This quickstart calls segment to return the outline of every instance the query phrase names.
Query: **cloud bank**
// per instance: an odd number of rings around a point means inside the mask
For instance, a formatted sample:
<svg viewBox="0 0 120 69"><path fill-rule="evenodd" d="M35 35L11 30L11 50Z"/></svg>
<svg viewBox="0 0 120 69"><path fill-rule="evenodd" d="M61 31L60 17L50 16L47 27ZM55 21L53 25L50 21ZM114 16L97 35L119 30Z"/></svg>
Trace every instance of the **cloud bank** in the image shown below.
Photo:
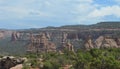
<svg viewBox="0 0 120 69"><path fill-rule="evenodd" d="M110 0L101 1L97 0L0 0L0 23L1 23L0 27L7 28L30 28L34 27L35 28L49 26L59 26L67 24L91 24L96 23L102 21L107 21L111 20L111 18L115 20L113 21L118 21L118 20L120 17L120 7L119 0L111 0L111 3ZM109 17L109 18L106 17L110 16ZM7 27L2 27L5 26ZM7 26L8 25L10 26Z"/></svg>

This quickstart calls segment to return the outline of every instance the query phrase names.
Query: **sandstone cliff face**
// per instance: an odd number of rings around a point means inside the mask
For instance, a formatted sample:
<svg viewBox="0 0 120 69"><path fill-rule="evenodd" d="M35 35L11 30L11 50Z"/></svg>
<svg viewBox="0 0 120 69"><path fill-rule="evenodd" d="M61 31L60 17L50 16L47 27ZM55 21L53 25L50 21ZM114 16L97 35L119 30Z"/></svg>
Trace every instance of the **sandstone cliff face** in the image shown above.
<svg viewBox="0 0 120 69"><path fill-rule="evenodd" d="M93 42L91 38L91 36L87 37L87 40L85 42L85 47L87 50L90 49L94 48Z"/></svg>
<svg viewBox="0 0 120 69"><path fill-rule="evenodd" d="M95 42L96 48L118 48L118 46L116 42L112 37L106 36L101 36L97 39L96 40Z"/></svg>
<svg viewBox="0 0 120 69"><path fill-rule="evenodd" d="M104 39L104 38L105 37L102 36L98 37L95 41L95 48L100 48L102 46Z"/></svg>
<svg viewBox="0 0 120 69"><path fill-rule="evenodd" d="M74 52L74 46L69 42L67 42L63 44L63 49L68 49L66 50L70 51Z"/></svg>
<svg viewBox="0 0 120 69"><path fill-rule="evenodd" d="M47 48L47 52L56 52L56 45L54 43L50 42L48 44L49 46Z"/></svg>
<svg viewBox="0 0 120 69"><path fill-rule="evenodd" d="M15 41L19 40L20 36L20 33L16 32L13 32L11 35L11 41Z"/></svg>
<svg viewBox="0 0 120 69"><path fill-rule="evenodd" d="M31 34L29 46L28 44L28 50L26 51L31 52L45 52L54 51L55 52L56 51L56 47L54 43L50 42L45 34L46 33L40 33L39 35L35 35Z"/></svg>
<svg viewBox="0 0 120 69"><path fill-rule="evenodd" d="M115 40L115 39L109 36L101 36L99 37L93 42L91 38L88 38L85 43L85 48L87 49L96 48L100 49L101 48L119 48L120 46L119 47L120 43L120 40L118 39Z"/></svg>
<svg viewBox="0 0 120 69"><path fill-rule="evenodd" d="M12 31L0 31L0 39L3 39L11 36Z"/></svg>
<svg viewBox="0 0 120 69"><path fill-rule="evenodd" d="M116 38L115 40L118 46L119 49L120 47L120 38Z"/></svg>
<svg viewBox="0 0 120 69"><path fill-rule="evenodd" d="M114 39L110 38L104 37L104 40L102 46L101 44L101 48L118 48L117 44Z"/></svg>
<svg viewBox="0 0 120 69"><path fill-rule="evenodd" d="M62 35L62 42L66 42L67 40L68 34L63 32Z"/></svg>
<svg viewBox="0 0 120 69"><path fill-rule="evenodd" d="M0 39L3 39L4 37L4 33L2 32L0 32Z"/></svg>
<svg viewBox="0 0 120 69"><path fill-rule="evenodd" d="M52 34L47 32L45 34L48 40L52 40L51 39Z"/></svg>

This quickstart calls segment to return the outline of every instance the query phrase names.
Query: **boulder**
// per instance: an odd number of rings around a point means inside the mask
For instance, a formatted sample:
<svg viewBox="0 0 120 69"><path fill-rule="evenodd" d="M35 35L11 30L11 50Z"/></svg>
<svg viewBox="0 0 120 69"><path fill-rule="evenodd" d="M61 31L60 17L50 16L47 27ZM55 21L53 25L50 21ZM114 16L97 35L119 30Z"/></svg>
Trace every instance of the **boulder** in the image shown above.
<svg viewBox="0 0 120 69"><path fill-rule="evenodd" d="M22 66L24 65L21 64L17 65L9 69L22 69L24 67Z"/></svg>
<svg viewBox="0 0 120 69"><path fill-rule="evenodd" d="M5 59L5 57L1 59L0 62L0 69L10 69L10 68L15 66L19 64L21 64L25 61L24 60L18 59L7 57Z"/></svg>

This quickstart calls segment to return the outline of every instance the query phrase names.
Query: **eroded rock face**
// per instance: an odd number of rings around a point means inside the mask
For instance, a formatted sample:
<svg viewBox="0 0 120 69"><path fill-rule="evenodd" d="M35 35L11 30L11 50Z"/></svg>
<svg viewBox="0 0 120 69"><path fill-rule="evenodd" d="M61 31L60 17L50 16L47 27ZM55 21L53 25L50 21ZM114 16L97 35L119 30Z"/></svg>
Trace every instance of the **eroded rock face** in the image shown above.
<svg viewBox="0 0 120 69"><path fill-rule="evenodd" d="M85 42L85 47L87 50L90 49L94 48L93 42L91 38L91 36L88 36L86 41Z"/></svg>
<svg viewBox="0 0 120 69"><path fill-rule="evenodd" d="M109 37L104 37L104 40L102 45L101 48L117 48L118 47L117 44L114 39L113 39Z"/></svg>
<svg viewBox="0 0 120 69"><path fill-rule="evenodd" d="M74 40L79 40L78 34L79 35L78 33L69 33L67 37L69 38L67 39Z"/></svg>
<svg viewBox="0 0 120 69"><path fill-rule="evenodd" d="M11 41L16 41L17 40L16 33L14 31L11 36Z"/></svg>
<svg viewBox="0 0 120 69"><path fill-rule="evenodd" d="M85 42L85 48L88 50L94 48L99 48L97 49L104 48L119 48L120 42L120 40L118 39L115 40L115 39L109 36L101 36L99 37L93 42L90 36L89 36Z"/></svg>
<svg viewBox="0 0 120 69"><path fill-rule="evenodd" d="M115 40L118 46L119 49L120 47L120 38L115 38Z"/></svg>
<svg viewBox="0 0 120 69"><path fill-rule="evenodd" d="M100 48L102 46L104 39L104 38L105 37L102 36L98 37L95 41L95 48Z"/></svg>
<svg viewBox="0 0 120 69"><path fill-rule="evenodd" d="M69 51L73 51L74 53L74 46L69 42L63 44L63 48L67 49Z"/></svg>
<svg viewBox="0 0 120 69"><path fill-rule="evenodd" d="M52 34L47 32L45 34L48 40L52 40L51 39Z"/></svg>
<svg viewBox="0 0 120 69"><path fill-rule="evenodd" d="M30 42L28 47L28 51L34 52L32 51L36 52L35 51L39 52L43 52L56 51L56 47L54 43L50 42L46 36L45 33L41 33L38 35L33 36L35 35L31 35Z"/></svg>
<svg viewBox="0 0 120 69"><path fill-rule="evenodd" d="M54 43L50 42L48 43L49 47L48 45L47 50L49 52L56 52L56 45Z"/></svg>
<svg viewBox="0 0 120 69"><path fill-rule="evenodd" d="M1 31L0 29L0 39L4 39L8 37L12 37L11 36L12 31L7 31L5 30Z"/></svg>
<svg viewBox="0 0 120 69"><path fill-rule="evenodd" d="M13 32L11 35L11 41L15 41L19 40L20 36L20 33L16 32Z"/></svg>
<svg viewBox="0 0 120 69"><path fill-rule="evenodd" d="M116 42L112 37L108 36L101 36L97 39L96 39L95 43L95 47L98 48L118 48L118 46Z"/></svg>
<svg viewBox="0 0 120 69"><path fill-rule="evenodd" d="M64 32L62 34L62 42L66 42L67 40L68 34Z"/></svg>
<svg viewBox="0 0 120 69"><path fill-rule="evenodd" d="M0 32L0 39L3 39L4 37L4 33L2 32Z"/></svg>

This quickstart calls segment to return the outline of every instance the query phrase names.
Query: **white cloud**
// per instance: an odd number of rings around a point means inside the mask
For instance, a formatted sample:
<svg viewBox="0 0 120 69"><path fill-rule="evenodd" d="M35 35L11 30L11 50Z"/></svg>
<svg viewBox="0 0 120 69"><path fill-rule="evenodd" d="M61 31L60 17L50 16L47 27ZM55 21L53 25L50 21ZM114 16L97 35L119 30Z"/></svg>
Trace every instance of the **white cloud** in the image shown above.
<svg viewBox="0 0 120 69"><path fill-rule="evenodd" d="M101 7L100 9L96 9L89 14L88 17L96 18L100 18L111 15L118 17L120 17L120 12L119 14L120 10L120 6L115 5L117 6L113 6Z"/></svg>
<svg viewBox="0 0 120 69"><path fill-rule="evenodd" d="M94 2L92 1L94 0L78 0L79 2L83 2L86 3L84 2L90 3Z"/></svg>
<svg viewBox="0 0 120 69"><path fill-rule="evenodd" d="M21 18L28 17L33 15L34 17L34 15L42 17L54 16L54 18L66 18L68 16L72 17L72 16L74 17L75 16L77 17L84 16L89 13L89 12L95 8L95 6L90 3L93 3L93 0L23 0L19 1L13 0L8 0L3 2L5 2L5 4L9 4L4 7L3 5L2 10L3 12L11 14L11 12L14 17L14 14L16 19L16 17ZM7 2L11 2L9 3ZM11 3L12 2L12 5ZM65 15L67 16L64 16Z"/></svg>
<svg viewBox="0 0 120 69"><path fill-rule="evenodd" d="M74 2L85 3L92 3L94 1L92 0L66 0L64 1Z"/></svg>
<svg viewBox="0 0 120 69"><path fill-rule="evenodd" d="M120 1L120 0L113 0L119 3Z"/></svg>
<svg viewBox="0 0 120 69"><path fill-rule="evenodd" d="M1 20L3 19L7 21L7 19L19 20L23 20L23 24L24 22L24 20L34 20L32 21L36 20L40 20L38 21L42 20L52 23L52 22L56 23L55 22L63 23L67 22L65 23L90 23L94 22L94 23L98 21L101 21L103 17L110 15L113 15L117 17L120 17L120 6L118 5L108 6L104 7L106 6L101 6L99 3L99 5L93 1L96 1L94 0L0 0L0 15L3 17L0 17L0 21ZM21 26L23 25L22 23ZM120 0L117 0L119 1L120 1Z"/></svg>
<svg viewBox="0 0 120 69"><path fill-rule="evenodd" d="M45 12L39 11L41 10L29 9L30 8L27 9L23 8L19 7L21 8L17 7L11 7L5 6L7 7L0 7L0 15L3 17L0 17L0 19L9 19L14 18L12 19L16 18L21 19L26 17L33 16L46 17L52 16L52 14L49 14Z"/></svg>

